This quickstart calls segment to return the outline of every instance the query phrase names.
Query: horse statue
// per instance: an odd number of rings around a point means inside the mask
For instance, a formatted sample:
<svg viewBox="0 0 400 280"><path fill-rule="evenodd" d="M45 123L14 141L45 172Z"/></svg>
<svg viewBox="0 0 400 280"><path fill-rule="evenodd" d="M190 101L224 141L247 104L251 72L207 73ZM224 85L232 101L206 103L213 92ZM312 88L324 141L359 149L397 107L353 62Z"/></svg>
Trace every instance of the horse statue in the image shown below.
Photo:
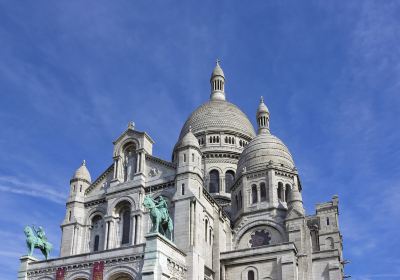
<svg viewBox="0 0 400 280"><path fill-rule="evenodd" d="M32 256L33 250L36 248L40 249L46 260L48 259L50 252L52 248L53 247L51 243L47 241L47 238L42 227L39 227L37 230L33 225L32 227L28 226L26 226L24 230L24 232L26 236L26 243L29 251L27 255Z"/></svg>
<svg viewBox="0 0 400 280"><path fill-rule="evenodd" d="M150 232L156 232L160 233L166 237L171 240L172 238L173 223L170 217L167 203L161 195L158 202L153 199L149 196L145 196L143 204L145 208L149 209L152 222L152 227Z"/></svg>

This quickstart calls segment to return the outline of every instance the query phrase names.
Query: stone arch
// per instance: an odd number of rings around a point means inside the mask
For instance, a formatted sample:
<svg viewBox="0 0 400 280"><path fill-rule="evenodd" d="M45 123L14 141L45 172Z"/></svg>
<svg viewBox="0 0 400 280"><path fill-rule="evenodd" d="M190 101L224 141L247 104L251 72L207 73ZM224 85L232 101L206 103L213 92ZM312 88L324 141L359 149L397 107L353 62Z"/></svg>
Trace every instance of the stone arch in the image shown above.
<svg viewBox="0 0 400 280"><path fill-rule="evenodd" d="M241 274L241 279L244 280L249 280L248 276L251 270L254 274L254 279L252 280L257 280L259 279L258 270L255 266L249 266L245 268L244 268Z"/></svg>
<svg viewBox="0 0 400 280"><path fill-rule="evenodd" d="M81 271L77 272L74 272L66 274L66 280L86 280L90 279L90 272L86 271Z"/></svg>
<svg viewBox="0 0 400 280"><path fill-rule="evenodd" d="M273 221L264 219L262 220L256 220L249 223L244 226L240 229L239 229L235 235L234 242L235 248L237 248L243 236L247 233L252 229L261 226L265 226L270 227L274 229L279 233L282 240L283 241L287 241L287 237L285 231L285 229L280 225Z"/></svg>
<svg viewBox="0 0 400 280"><path fill-rule="evenodd" d="M92 222L92 219L97 215L99 215L104 219L106 212L104 208L102 207L100 208L94 208L88 211L87 215L86 216L86 224L90 226Z"/></svg>
<svg viewBox="0 0 400 280"><path fill-rule="evenodd" d="M140 149L141 148L140 143L137 139L129 137L124 140L116 145L114 151L114 156L118 156L122 155L124 148L128 145L132 143L133 144L136 146L136 150Z"/></svg>
<svg viewBox="0 0 400 280"><path fill-rule="evenodd" d="M115 216L115 210L119 204L126 201L126 202L130 204L131 210L132 211L137 210L136 202L135 201L132 197L128 196L125 196L121 197L112 202L111 206L108 209L108 215L116 217Z"/></svg>
<svg viewBox="0 0 400 280"><path fill-rule="evenodd" d="M104 280L132 280L137 279L138 274L137 273L134 268L127 266L123 265L125 266L117 266L107 271L106 272L104 276L105 276ZM125 277L126 278L121 278L121 277Z"/></svg>

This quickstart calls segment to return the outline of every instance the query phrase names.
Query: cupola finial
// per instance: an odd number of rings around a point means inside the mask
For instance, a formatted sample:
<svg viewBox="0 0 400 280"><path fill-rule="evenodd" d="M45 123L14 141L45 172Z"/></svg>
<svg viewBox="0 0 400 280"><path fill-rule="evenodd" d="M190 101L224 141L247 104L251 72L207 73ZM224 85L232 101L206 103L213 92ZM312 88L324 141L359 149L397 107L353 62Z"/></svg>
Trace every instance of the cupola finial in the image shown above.
<svg viewBox="0 0 400 280"><path fill-rule="evenodd" d="M219 58L216 61L216 65L212 73L210 81L211 85L211 100L225 100L225 90L224 92L225 77L222 69L220 65L221 62Z"/></svg>

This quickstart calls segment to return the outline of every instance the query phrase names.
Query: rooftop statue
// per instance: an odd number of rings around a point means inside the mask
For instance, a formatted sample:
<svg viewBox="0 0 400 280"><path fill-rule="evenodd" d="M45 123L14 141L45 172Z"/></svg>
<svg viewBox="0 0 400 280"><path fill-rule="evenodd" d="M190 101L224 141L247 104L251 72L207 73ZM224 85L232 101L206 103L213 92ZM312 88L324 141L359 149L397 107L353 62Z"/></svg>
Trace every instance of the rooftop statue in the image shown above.
<svg viewBox="0 0 400 280"><path fill-rule="evenodd" d="M154 232L159 233L171 240L172 236L173 224L169 214L167 202L165 200L161 195L157 201L147 195L144 199L143 205L150 211L150 215L152 222L152 227L150 232Z"/></svg>
<svg viewBox="0 0 400 280"><path fill-rule="evenodd" d="M50 252L52 248L52 244L51 243L47 241L47 238L44 230L40 225L37 229L35 226L29 227L31 226L26 226L24 230L24 232L26 236L26 243L29 251L27 255L32 256L33 250L36 248L40 249L43 255L45 256L46 260L48 259Z"/></svg>

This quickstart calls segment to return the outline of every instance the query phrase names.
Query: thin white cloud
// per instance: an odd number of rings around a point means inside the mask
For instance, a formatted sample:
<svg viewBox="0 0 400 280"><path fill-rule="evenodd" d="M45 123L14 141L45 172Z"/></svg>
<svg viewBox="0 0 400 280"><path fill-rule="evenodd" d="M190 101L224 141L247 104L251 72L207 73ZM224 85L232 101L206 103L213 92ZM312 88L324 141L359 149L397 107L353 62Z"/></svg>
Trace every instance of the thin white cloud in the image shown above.
<svg viewBox="0 0 400 280"><path fill-rule="evenodd" d="M62 189L52 186L35 182L25 182L20 179L16 177L6 176L0 176L0 191L3 192L13 193L13 194L29 196L33 197L37 197L51 201L60 204L64 204L66 200L66 194L58 190Z"/></svg>

